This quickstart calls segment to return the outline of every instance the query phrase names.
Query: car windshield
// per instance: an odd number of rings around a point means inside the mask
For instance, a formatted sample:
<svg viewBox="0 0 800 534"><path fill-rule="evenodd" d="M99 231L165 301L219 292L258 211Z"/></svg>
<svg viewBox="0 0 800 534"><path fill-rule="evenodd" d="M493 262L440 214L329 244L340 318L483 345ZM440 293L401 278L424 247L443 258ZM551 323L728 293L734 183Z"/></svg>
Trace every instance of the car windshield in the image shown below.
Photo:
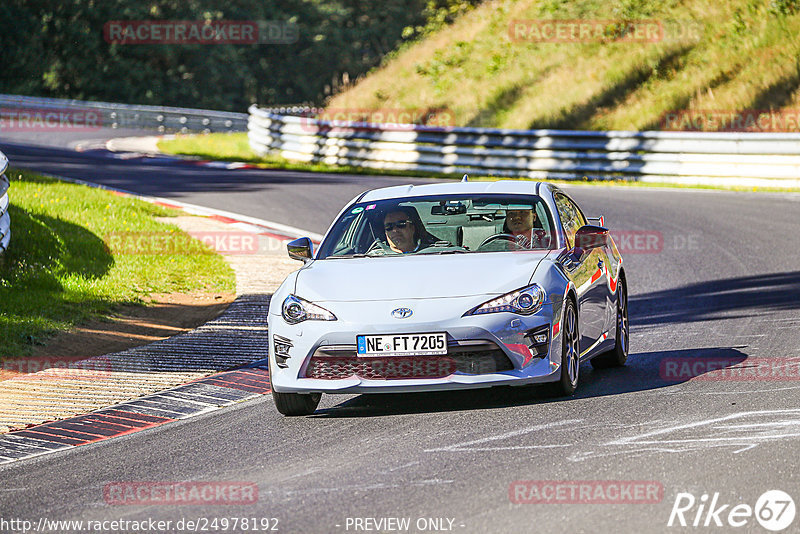
<svg viewBox="0 0 800 534"><path fill-rule="evenodd" d="M379 257L404 255L478 253L538 250L549 250L554 244L554 225L549 211L541 198L534 195L465 195L431 196L356 203L339 217L321 246L316 259L331 259L361 257Z"/></svg>

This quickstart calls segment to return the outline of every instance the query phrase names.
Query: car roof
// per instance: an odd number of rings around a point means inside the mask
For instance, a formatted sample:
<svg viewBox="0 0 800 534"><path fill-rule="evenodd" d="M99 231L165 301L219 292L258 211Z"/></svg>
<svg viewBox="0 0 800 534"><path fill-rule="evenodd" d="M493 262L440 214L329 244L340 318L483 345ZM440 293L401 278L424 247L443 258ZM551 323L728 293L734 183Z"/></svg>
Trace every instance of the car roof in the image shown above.
<svg viewBox="0 0 800 534"><path fill-rule="evenodd" d="M417 185L404 185L387 187L368 191L357 201L365 202L401 198L435 195L462 194L510 194L535 195L539 190L539 186L544 182L539 182L512 180L504 180L500 181L458 182Z"/></svg>

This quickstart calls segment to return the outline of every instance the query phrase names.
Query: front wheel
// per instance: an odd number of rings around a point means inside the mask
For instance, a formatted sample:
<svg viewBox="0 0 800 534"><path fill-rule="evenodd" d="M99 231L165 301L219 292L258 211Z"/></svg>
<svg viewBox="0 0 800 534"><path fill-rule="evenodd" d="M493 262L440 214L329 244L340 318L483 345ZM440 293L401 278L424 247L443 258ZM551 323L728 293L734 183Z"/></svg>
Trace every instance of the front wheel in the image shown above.
<svg viewBox="0 0 800 534"><path fill-rule="evenodd" d="M575 304L569 297L565 302L562 324L561 376L559 381L552 384L552 393L558 396L571 396L576 390L579 379L580 362L578 318Z"/></svg>
<svg viewBox="0 0 800 534"><path fill-rule="evenodd" d="M310 415L314 413L321 399L321 393L312 393L308 394L296 393L281 393L273 391L272 394L274 402L278 411L285 416L299 416Z"/></svg>
<svg viewBox="0 0 800 534"><path fill-rule="evenodd" d="M591 363L594 368L604 368L624 366L627 360L629 351L629 331L628 310L627 289L623 280L621 280L618 290L616 336L614 348L590 360Z"/></svg>

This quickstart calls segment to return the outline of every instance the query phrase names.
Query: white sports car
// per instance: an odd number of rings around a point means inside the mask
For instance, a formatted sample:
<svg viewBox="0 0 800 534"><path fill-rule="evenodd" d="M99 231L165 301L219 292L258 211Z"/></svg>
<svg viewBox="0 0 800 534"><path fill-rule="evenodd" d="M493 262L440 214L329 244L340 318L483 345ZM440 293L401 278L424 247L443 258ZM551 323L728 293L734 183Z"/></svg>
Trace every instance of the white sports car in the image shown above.
<svg viewBox="0 0 800 534"><path fill-rule="evenodd" d="M592 226L576 203L553 184L518 181L467 182L391 187L366 192L351 201L338 216L315 253L308 237L288 243L289 256L306 264L287 278L271 299L269 311L269 364L274 402L283 415L309 415L316 410L322 393L412 392L547 383L560 395L572 395L578 383L580 362L590 360L595 367L624 365L628 351L627 287L621 256L601 218Z"/></svg>

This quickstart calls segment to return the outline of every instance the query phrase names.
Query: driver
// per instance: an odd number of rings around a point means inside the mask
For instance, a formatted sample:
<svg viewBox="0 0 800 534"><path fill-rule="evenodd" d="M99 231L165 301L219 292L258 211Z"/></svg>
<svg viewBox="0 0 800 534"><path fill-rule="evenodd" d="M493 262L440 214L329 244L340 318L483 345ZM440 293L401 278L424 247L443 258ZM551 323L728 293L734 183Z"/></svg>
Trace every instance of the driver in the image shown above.
<svg viewBox="0 0 800 534"><path fill-rule="evenodd" d="M539 237L534 233L537 217L536 212L532 209L512 209L507 212L503 228L504 232L514 236L519 247L526 248L535 248L539 246Z"/></svg>
<svg viewBox="0 0 800 534"><path fill-rule="evenodd" d="M418 251L431 246L440 241L426 230L415 208L408 206L397 206L390 209L384 214L382 227L385 233L386 241L379 239L370 247L369 253L378 250L382 250L387 253L391 252L404 254Z"/></svg>

